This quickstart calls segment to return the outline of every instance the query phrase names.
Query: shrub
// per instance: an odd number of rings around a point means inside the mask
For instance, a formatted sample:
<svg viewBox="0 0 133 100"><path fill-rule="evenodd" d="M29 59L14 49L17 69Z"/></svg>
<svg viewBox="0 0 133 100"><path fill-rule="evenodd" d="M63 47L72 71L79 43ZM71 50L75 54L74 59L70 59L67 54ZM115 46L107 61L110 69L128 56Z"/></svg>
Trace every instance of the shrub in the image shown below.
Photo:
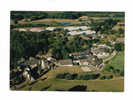
<svg viewBox="0 0 133 100"><path fill-rule="evenodd" d="M118 69L115 70L117 71L115 72L120 73L120 70Z"/></svg>
<svg viewBox="0 0 133 100"><path fill-rule="evenodd" d="M106 66L105 69L106 71L110 72L114 70L114 67L112 66Z"/></svg>
<svg viewBox="0 0 133 100"><path fill-rule="evenodd" d="M99 78L101 79L99 80L102 80L107 79L105 78L107 77L103 76Z"/></svg>
<svg viewBox="0 0 133 100"><path fill-rule="evenodd" d="M123 78L124 75L124 71L121 71L120 74Z"/></svg>
<svg viewBox="0 0 133 100"><path fill-rule="evenodd" d="M67 74L66 76L65 74L65 79L70 80L72 80L72 75L71 74Z"/></svg>
<svg viewBox="0 0 133 100"><path fill-rule="evenodd" d="M65 78L65 75L63 74L58 74L57 73L56 78L63 79Z"/></svg>
<svg viewBox="0 0 133 100"><path fill-rule="evenodd" d="M99 74L83 74L85 75L80 75L76 78L79 80L89 80L96 79L101 75Z"/></svg>
<svg viewBox="0 0 133 100"><path fill-rule="evenodd" d="M110 76L106 76L106 79L112 79L113 77L113 75L108 75Z"/></svg>
<svg viewBox="0 0 133 100"><path fill-rule="evenodd" d="M82 79L82 75L78 75L76 78L77 80L81 80Z"/></svg>
<svg viewBox="0 0 133 100"><path fill-rule="evenodd" d="M72 79L76 79L78 75L76 74L72 74Z"/></svg>

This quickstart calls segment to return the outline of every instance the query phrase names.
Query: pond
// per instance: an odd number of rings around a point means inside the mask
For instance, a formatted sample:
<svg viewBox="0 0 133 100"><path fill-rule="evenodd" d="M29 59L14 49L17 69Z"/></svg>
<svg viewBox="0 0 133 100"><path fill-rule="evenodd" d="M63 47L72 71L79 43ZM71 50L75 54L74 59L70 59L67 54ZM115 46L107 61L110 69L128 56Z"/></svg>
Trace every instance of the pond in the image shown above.
<svg viewBox="0 0 133 100"><path fill-rule="evenodd" d="M62 26L66 26L72 24L69 22L64 22L60 23Z"/></svg>

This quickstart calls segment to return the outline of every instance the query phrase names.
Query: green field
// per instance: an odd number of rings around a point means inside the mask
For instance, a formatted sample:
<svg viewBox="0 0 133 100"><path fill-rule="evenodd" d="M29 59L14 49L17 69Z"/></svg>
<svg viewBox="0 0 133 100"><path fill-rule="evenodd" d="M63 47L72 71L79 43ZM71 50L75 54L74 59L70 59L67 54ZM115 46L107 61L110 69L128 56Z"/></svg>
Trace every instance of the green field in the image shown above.
<svg viewBox="0 0 133 100"><path fill-rule="evenodd" d="M113 57L109 62L106 67L111 66L112 66L116 69L118 69L122 71L124 70L124 52L119 52L116 54L117 55Z"/></svg>
<svg viewBox="0 0 133 100"><path fill-rule="evenodd" d="M43 81L38 81L38 82L31 86L33 91L38 91L44 89L42 88L46 88L47 91L51 91L62 90L66 91L71 88L77 85L83 85L87 86L86 92L87 91L97 91L102 92L100 91L107 92L105 91L110 92L120 92L121 90L121 92L125 89L123 88L124 86L124 80L122 79L106 80L88 80L90 81L84 80L66 80L52 79L48 79ZM30 88L30 86L28 86L22 89L23 90L29 90Z"/></svg>
<svg viewBox="0 0 133 100"><path fill-rule="evenodd" d="M25 82L26 86L25 87L20 89L19 87L22 87L22 85L19 85L18 88L18 90L28 90L39 91L45 89L43 90L50 91L57 91L55 90L63 91L61 90L66 91L73 87L78 85L82 85L87 86L86 91L93 91L114 92L112 91L117 92L119 92L124 90L124 79L121 77L114 77L113 79L107 80L108 79L102 80L97 79L95 80L70 80L60 79L56 79L55 77L57 73L65 73L63 72L76 73L80 74L84 73L81 69L80 67L60 67L58 68L50 71L44 75L39 79L38 80L37 82L31 85L29 85L26 83ZM41 80L45 77L47 77L47 79L45 80Z"/></svg>

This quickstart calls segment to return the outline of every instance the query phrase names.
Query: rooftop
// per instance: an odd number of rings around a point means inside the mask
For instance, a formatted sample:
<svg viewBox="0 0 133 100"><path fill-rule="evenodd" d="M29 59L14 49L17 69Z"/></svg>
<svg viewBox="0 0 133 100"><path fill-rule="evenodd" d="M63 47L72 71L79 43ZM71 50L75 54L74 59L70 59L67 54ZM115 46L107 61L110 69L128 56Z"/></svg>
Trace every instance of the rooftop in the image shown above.
<svg viewBox="0 0 133 100"><path fill-rule="evenodd" d="M70 59L65 59L63 60L59 60L59 63L62 65L71 65L72 64L72 60Z"/></svg>

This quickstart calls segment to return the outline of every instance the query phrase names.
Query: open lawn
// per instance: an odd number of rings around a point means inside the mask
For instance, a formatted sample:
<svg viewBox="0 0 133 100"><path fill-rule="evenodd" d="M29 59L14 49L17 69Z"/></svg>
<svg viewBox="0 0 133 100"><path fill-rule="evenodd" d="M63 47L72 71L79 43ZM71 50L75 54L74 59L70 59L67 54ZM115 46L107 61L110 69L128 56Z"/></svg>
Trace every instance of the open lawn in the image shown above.
<svg viewBox="0 0 133 100"><path fill-rule="evenodd" d="M116 69L120 69L121 71L124 70L124 52L118 52L109 62L106 67L111 66L112 66Z"/></svg>
<svg viewBox="0 0 133 100"><path fill-rule="evenodd" d="M73 87L78 85L82 85L87 86L86 91L105 91L103 92L107 91L110 92L114 91L117 92L122 91L124 90L123 86L124 88L124 82L123 78L119 77L108 80L107 79L105 80L98 80L100 79L92 80L73 80L57 79L55 77L57 73L60 73L68 72L71 73L79 73L77 74L85 73L80 69L82 68L78 67L74 66L76 67L60 67L54 70L49 71L49 72L44 75L39 79L38 80L38 81L31 85L28 85L18 90L27 90L40 91L40 90L44 91L48 90L46 91L56 91L54 90L63 91L61 90L66 91ZM45 78L45 77L47 77L47 79L45 80L41 80Z"/></svg>

